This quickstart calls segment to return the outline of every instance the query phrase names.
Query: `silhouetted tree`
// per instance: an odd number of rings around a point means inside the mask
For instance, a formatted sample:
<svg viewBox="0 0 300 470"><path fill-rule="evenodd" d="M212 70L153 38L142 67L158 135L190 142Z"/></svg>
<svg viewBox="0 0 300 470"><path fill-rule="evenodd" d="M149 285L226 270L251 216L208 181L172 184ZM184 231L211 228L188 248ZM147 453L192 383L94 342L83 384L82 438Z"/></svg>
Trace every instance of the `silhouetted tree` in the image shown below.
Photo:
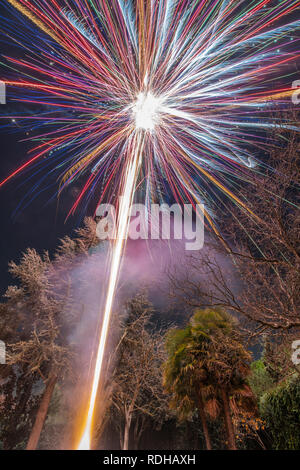
<svg viewBox="0 0 300 470"><path fill-rule="evenodd" d="M32 389L34 384L40 392L35 394L35 402L39 401L36 414L27 445L27 449L31 450L37 447L39 439L47 414L48 409L56 382L72 375L72 361L76 351L68 342L68 337L81 314L79 306L72 299L72 280L69 274L70 269L75 264L82 261L82 256L88 256L88 250L92 245L97 243L97 238L95 233L96 225L91 219L86 219L84 227L78 231L73 240L67 236L61 243L53 261L46 252L41 256L35 250L29 249L23 254L19 264L10 263L10 271L18 280L19 286L10 286L5 295L6 303L1 305L2 322L8 345L7 360L11 375L7 379L7 389L13 386L15 374L25 377L23 394L25 390L28 404L34 398ZM20 405L24 401L21 396L14 400L14 405L10 412L13 416L11 421L20 420L25 408ZM7 410L11 395L7 390L4 394L4 406ZM33 417L31 412L30 420L27 420L27 431Z"/></svg>
<svg viewBox="0 0 300 470"><path fill-rule="evenodd" d="M119 343L115 351L116 365L112 378L113 393L112 398L112 411L114 418L114 422L119 431L121 448L125 450L129 449L131 430L133 439L133 447L137 448L141 437L149 422L153 426L159 426L166 417L168 407L162 387L162 374L161 367L164 358L163 337L159 331L149 331L149 324L153 309L144 293L137 295L127 303L125 317L121 328L123 332Z"/></svg>
<svg viewBox="0 0 300 470"><path fill-rule="evenodd" d="M232 412L238 413L239 409L254 409L253 395L246 381L248 375L250 371L249 364L251 356L245 349L236 325L231 317L222 311L208 310L196 311L186 328L182 330L172 330L168 333L167 342L168 359L164 369L164 383L168 392L172 394L171 406L184 416L197 408L201 419L207 450L212 449L206 417L207 415L214 419L223 411L229 449L236 449L234 429L232 421Z"/></svg>
<svg viewBox="0 0 300 470"><path fill-rule="evenodd" d="M245 172L245 182L239 186L239 198L245 201L247 210L230 203L216 207L216 214L220 213L219 224L223 238L227 241L225 250L222 243L207 242L205 249L184 260L182 264L187 267L186 272L170 274L172 289L172 295L191 308L220 307L239 315L250 322L252 333L262 333L270 330L279 332L300 329L300 257L299 168L299 134L294 130L284 129L280 124L281 116L277 116L278 126L274 132L278 141L276 147L272 138L268 146L270 153L267 166L262 170L258 167Z"/></svg>

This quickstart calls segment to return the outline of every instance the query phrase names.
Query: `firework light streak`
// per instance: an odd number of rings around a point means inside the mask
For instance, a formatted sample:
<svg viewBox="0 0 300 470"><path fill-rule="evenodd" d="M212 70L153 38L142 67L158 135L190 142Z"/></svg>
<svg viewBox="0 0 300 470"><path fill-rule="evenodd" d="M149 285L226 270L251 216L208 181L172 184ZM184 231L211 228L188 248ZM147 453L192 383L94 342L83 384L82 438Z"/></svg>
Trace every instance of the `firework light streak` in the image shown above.
<svg viewBox="0 0 300 470"><path fill-rule="evenodd" d="M119 209L118 225L116 229L115 244L113 249L112 258L106 303L103 316L103 320L97 355L95 363L95 370L93 379L91 396L89 402L87 417L85 423L82 437L77 450L89 450L91 447L92 431L93 417L97 393L102 367L106 342L108 334L111 314L120 265L121 258L125 241L127 239L128 225L131 205L132 205L137 177L137 173L140 165L143 148L143 137L140 133L136 138L137 141L136 150L130 163L126 171L125 178L125 186Z"/></svg>
<svg viewBox="0 0 300 470"><path fill-rule="evenodd" d="M22 113L12 117L27 131L34 129L34 139L37 143L30 158L0 183L0 187L14 177L31 169L30 181L36 178L31 191L24 199L24 203L40 192L45 184L55 184L60 179L58 195L73 183L79 184L86 178L68 215L82 207L82 212L96 193L101 203L105 198L112 204L119 200L117 231L112 250L109 282L90 398L79 448L90 448L94 409L116 286L127 235L129 210L137 192L142 193L146 206L171 198L177 202L194 204L205 202L205 218L208 225L219 235L212 208L217 203L224 208L227 198L247 212L247 201L238 198L238 188L251 181L251 171L261 171L260 156L266 146L265 133L277 125L276 119L271 117L272 101L277 100L276 106L283 104L294 92L287 67L297 60L295 31L300 28L300 21L290 16L299 9L300 1L246 0L32 0L6 0L23 25L17 31L13 20L5 19L3 27L16 46L27 53L21 58L5 57L9 99L35 108L34 114ZM275 78L280 84L276 90L271 85ZM295 124L291 123L285 127L296 129ZM41 106L45 107L43 112L36 112Z"/></svg>

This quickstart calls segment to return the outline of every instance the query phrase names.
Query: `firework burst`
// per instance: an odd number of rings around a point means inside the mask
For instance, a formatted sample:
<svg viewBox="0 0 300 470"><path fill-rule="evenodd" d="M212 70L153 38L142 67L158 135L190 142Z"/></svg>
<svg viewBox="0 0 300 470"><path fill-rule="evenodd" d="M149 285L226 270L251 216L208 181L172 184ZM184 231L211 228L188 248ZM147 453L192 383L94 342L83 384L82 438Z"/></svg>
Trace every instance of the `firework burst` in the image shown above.
<svg viewBox="0 0 300 470"><path fill-rule="evenodd" d="M294 53L296 39L291 36L299 28L300 22L288 16L286 24L281 18L296 12L300 1L223 1L155 0L75 1L9 1L23 16L23 27L18 34L7 21L7 32L26 53L24 59L5 58L15 77L18 69L19 80L7 80L11 99L45 108L41 114L15 116L25 129L29 119L31 128L44 128L34 138L39 142L28 161L10 175L2 184L32 165L36 173L60 178L59 192L86 174L86 180L70 212L71 214L101 186L101 198L116 199L124 183L125 164L132 153L138 131L145 130L143 157L138 176L138 184L148 205L170 194L178 202L205 202L207 206L222 192L242 207L246 204L239 200L237 194L238 185L248 178L247 168L257 166L264 144L264 131L277 124L266 115L273 99L281 102L292 93L291 87L283 85L279 77L286 74L285 66L300 57ZM282 84L274 89L271 78ZM27 92L20 98L20 87Z"/></svg>

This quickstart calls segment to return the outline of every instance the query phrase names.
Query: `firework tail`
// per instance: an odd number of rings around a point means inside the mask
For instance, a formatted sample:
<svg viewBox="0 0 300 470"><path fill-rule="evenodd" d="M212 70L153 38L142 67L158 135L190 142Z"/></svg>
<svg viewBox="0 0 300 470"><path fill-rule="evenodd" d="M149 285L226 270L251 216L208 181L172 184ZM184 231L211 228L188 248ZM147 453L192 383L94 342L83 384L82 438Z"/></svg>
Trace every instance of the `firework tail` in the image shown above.
<svg viewBox="0 0 300 470"><path fill-rule="evenodd" d="M87 450L91 448L92 436L93 415L94 413L98 387L101 376L102 366L109 329L111 315L118 278L123 251L126 244L131 205L133 201L137 178L142 156L144 138L142 133L138 133L134 138L135 151L129 163L125 173L123 195L120 199L119 211L114 243L113 247L106 301L104 311L101 332L95 365L95 369L92 383L92 387L87 414L84 424L81 438L77 450Z"/></svg>

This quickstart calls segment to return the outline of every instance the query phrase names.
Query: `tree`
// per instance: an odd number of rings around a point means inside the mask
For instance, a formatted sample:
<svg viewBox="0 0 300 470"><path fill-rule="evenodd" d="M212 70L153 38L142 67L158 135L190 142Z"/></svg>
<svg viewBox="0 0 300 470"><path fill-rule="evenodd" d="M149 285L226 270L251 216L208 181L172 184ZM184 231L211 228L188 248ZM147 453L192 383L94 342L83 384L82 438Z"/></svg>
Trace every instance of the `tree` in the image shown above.
<svg viewBox="0 0 300 470"><path fill-rule="evenodd" d="M175 409L180 419L187 417L192 411L194 406L196 406L200 417L207 450L212 450L205 410L204 400L203 398L205 387L203 380L205 376L205 371L201 368L201 364L195 357L193 339L191 325L183 329L174 329L169 331L166 338L166 346L168 358L164 366L164 385L166 390L171 396L170 407ZM201 348L201 343L199 343L197 348Z"/></svg>
<svg viewBox="0 0 300 470"><path fill-rule="evenodd" d="M261 358L251 364L251 374L248 379L251 388L257 397L261 419L263 420L262 428L267 430L262 436L270 447L277 449L296 449L299 444L299 435L297 427L299 427L298 410L300 405L299 398L299 371L295 365L291 362L291 343L293 339L290 334L287 334L283 341L279 342L279 337L277 336L271 341L265 337L264 348Z"/></svg>
<svg viewBox="0 0 300 470"><path fill-rule="evenodd" d="M274 387L275 383L267 369L262 359L258 359L260 360L254 361L251 365L251 373L249 377L249 383L253 392L259 401L262 395L267 391Z"/></svg>
<svg viewBox="0 0 300 470"><path fill-rule="evenodd" d="M64 310L65 304L68 300L66 296L67 284L63 286L60 282L60 291L58 291L52 265L47 254L42 257L37 254L35 250L27 250L19 264L11 263L10 268L12 273L19 279L22 286L21 291L9 290L10 301L15 301L14 296L21 297L22 308L27 314L31 321L31 331L27 337L10 345L8 356L8 363L20 366L24 365L28 373L35 377L40 376L45 385L45 389L38 409L35 421L27 446L28 451L36 448L47 413L47 411L58 376L66 371L70 364L70 352L64 342L60 323L61 319L60 315ZM27 323L29 318L25 318Z"/></svg>
<svg viewBox="0 0 300 470"><path fill-rule="evenodd" d="M17 366L6 364L0 366L1 405L0 436L4 449L12 449L22 447L28 436L31 425L32 418L35 412L37 402L36 397L32 392L35 380L25 365ZM0 304L0 323L1 339L8 345L12 338L16 341L25 339L29 332L29 322L24 321L26 316L22 308L22 296L16 288L10 288L5 297L7 302ZM24 326L16 329L16 325L22 325Z"/></svg>
<svg viewBox="0 0 300 470"><path fill-rule="evenodd" d="M300 384L299 375L295 373L293 377L281 383L263 395L260 400L260 408L262 416L265 420L268 432L270 433L273 441L273 447L277 450L281 449L290 450L298 450L300 446Z"/></svg>
<svg viewBox="0 0 300 470"><path fill-rule="evenodd" d="M209 436L206 415L210 415L215 420L222 408L229 448L234 450L236 446L231 411L238 412L240 408L253 410L254 404L253 395L246 381L249 371L250 354L244 349L240 335L232 318L222 311L210 310L197 310L184 330L171 330L167 337L168 360L165 364L164 375L164 383L166 388L172 395L171 406L185 415L197 407L201 418L207 449L212 447Z"/></svg>
<svg viewBox="0 0 300 470"><path fill-rule="evenodd" d="M274 131L277 137L276 147L272 135L268 144L269 154L266 167L245 170L245 181L238 185L239 198L246 203L248 210L242 208L229 202L214 208L217 214L221 215L218 220L223 239L226 241L226 250L223 244L212 242L206 244L206 249L197 255L188 258L183 262L188 268L187 273L171 273L172 293L191 308L220 307L247 320L253 334L258 334L268 331L282 333L300 328L300 250L299 179L299 134L294 130L284 129L280 124L282 117L277 115L278 126Z"/></svg>
<svg viewBox="0 0 300 470"><path fill-rule="evenodd" d="M132 433L135 448L137 448L142 435L147 425L159 426L164 419L167 408L166 399L162 387L161 366L164 358L162 334L158 331L149 332L148 328L153 308L144 293L137 295L127 303L125 318L121 327L123 332L115 352L116 364L112 379L112 405L111 410L115 424L119 431L121 448L126 451L130 445L130 437Z"/></svg>
<svg viewBox="0 0 300 470"><path fill-rule="evenodd" d="M2 319L5 324L5 328L8 344L8 363L10 367L12 378L15 373L24 375L28 383L27 398L31 398L33 385L37 384L40 391L40 399L31 433L27 445L27 450L34 450L37 446L57 380L63 380L73 374L72 368L75 351L68 342L68 337L80 317L81 311L72 299L72 280L69 274L70 268L82 260L82 256L88 256L88 250L92 243L96 243L95 229L97 225L88 218L83 228L79 230L73 240L68 237L62 240L53 262L47 253L40 255L34 250L28 249L22 256L20 263L10 263L10 272L19 280L19 286L9 287L6 293L6 303L1 305L1 312L6 315ZM4 400L10 399L7 393ZM14 334L16 324L19 326Z"/></svg>

